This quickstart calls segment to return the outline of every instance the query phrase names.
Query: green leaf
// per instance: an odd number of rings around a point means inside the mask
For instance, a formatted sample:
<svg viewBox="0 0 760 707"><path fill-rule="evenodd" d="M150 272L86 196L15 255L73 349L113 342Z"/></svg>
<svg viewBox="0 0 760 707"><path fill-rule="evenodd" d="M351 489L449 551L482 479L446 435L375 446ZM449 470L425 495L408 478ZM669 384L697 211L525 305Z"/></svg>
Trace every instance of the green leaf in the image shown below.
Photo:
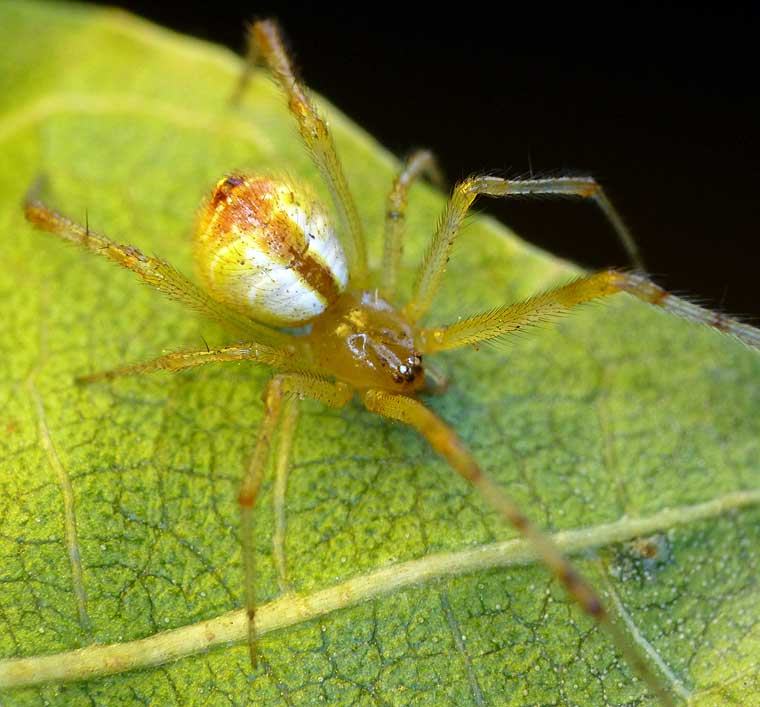
<svg viewBox="0 0 760 707"><path fill-rule="evenodd" d="M168 349L226 342L224 333L138 284L133 276L26 226L19 206L30 183L44 173L54 205L115 239L167 257L184 272L192 272L189 239L197 206L219 175L238 167L299 174L321 187L281 99L266 78L256 78L240 112L225 108L241 62L224 50L177 36L113 10L7 1L0 7L0 291L2 299L0 446L0 704L150 704L382 705L651 705L653 700L607 639L567 598L511 531L413 432L363 412L357 404L336 412L305 403L287 497L287 558L294 595L281 595L272 558L272 483L267 480L256 518L261 618L271 630L261 640L262 664L251 672L243 636L237 485L262 413L263 368L229 364L176 375L153 375L84 388L74 386L73 376L147 358ZM486 468L575 559L666 685L691 705L759 704L760 424L760 357L730 339L674 319L620 296L493 349L459 351L437 359L453 384L429 404L456 427ZM534 293L571 276L571 267L526 245L489 219L474 217L457 247L430 322L441 323ZM378 262L385 195L398 164L359 129L322 100ZM443 196L421 185L412 191L405 287L443 204Z"/></svg>

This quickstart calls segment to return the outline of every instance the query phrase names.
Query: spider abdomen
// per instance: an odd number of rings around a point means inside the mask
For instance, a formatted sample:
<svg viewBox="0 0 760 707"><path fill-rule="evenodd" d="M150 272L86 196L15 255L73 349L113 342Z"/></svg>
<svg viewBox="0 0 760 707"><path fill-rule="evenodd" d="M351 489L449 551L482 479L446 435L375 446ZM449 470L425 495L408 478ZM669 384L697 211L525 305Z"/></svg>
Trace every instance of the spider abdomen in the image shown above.
<svg viewBox="0 0 760 707"><path fill-rule="evenodd" d="M212 297L259 321L277 326L295 326L305 323L323 312L347 288L348 272L345 255L325 212L307 188L284 180L245 174L231 174L218 182L209 201L202 211L195 237L196 268L203 285Z"/></svg>

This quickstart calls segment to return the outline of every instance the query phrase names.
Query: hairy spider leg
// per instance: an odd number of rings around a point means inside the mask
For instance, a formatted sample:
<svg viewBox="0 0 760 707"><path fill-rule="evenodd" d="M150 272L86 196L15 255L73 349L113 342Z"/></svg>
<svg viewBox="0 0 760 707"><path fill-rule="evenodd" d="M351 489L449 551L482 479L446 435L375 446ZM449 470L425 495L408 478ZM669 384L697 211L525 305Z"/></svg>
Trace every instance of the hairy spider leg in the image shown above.
<svg viewBox="0 0 760 707"><path fill-rule="evenodd" d="M476 175L463 180L455 186L438 228L424 257L416 276L412 299L403 310L411 322L417 322L427 312L438 289L455 240L460 232L462 224L475 198L480 195L509 198L537 196L581 198L590 199L600 208L614 229L636 267L643 267L643 262L631 233L599 184L591 177L566 177L543 179L526 179L512 180L486 175Z"/></svg>
<svg viewBox="0 0 760 707"><path fill-rule="evenodd" d="M273 435L277 431L286 395L302 399L311 398L333 408L344 407L354 395L354 390L344 383L333 383L322 379L295 374L280 374L271 379L265 389L263 396L265 407L264 416L259 428L258 437L239 490L238 501L241 513L241 537L244 568L246 613L248 622L248 643L251 662L255 668L257 661L255 616L256 612L255 587L256 580L255 563L255 551L253 543L253 511L266 467Z"/></svg>
<svg viewBox="0 0 760 707"><path fill-rule="evenodd" d="M76 378L76 383L85 384L112 380L116 378L153 372L161 370L172 372L216 362L228 362L245 360L282 369L304 369L309 364L305 358L302 359L293 348L275 348L252 342L232 345L215 349L185 350L172 352L144 362L82 376Z"/></svg>
<svg viewBox="0 0 760 707"><path fill-rule="evenodd" d="M381 277L380 288L385 300L394 301L396 293L397 274L400 268L403 251L403 243L406 227L406 215L409 191L414 181L423 176L442 189L444 182L442 173L432 152L425 149L416 151L409 156L393 183L387 199L385 218L384 247L383 259L380 273Z"/></svg>
<svg viewBox="0 0 760 707"><path fill-rule="evenodd" d="M536 555L565 587L570 597L592 618L604 627L618 649L639 673L663 705L673 706L674 702L667 689L632 644L630 640L612 621L595 591L562 554L553 541L525 516L516 502L484 472L453 429L420 402L410 397L380 390L369 390L362 393L362 401L367 409L384 417L400 421L418 430L433 448L459 475L476 489L500 514L509 523L530 542Z"/></svg>
<svg viewBox="0 0 760 707"><path fill-rule="evenodd" d="M158 258L147 256L134 246L118 244L108 238L93 231L87 226L82 226L36 200L33 187L25 206L26 219L35 226L102 256L135 273L146 283L171 299L175 300L207 317L248 336L261 343L276 347L286 346L294 337L251 320L211 298L202 290L167 262Z"/></svg>
<svg viewBox="0 0 760 707"><path fill-rule="evenodd" d="M274 526L273 537L273 556L277 571L280 590L284 595L291 592L285 550L286 523L285 503L290 466L293 441L298 420L299 408L296 399L290 398L285 400L281 415L280 428L275 455L276 461L273 493Z"/></svg>
<svg viewBox="0 0 760 707"><path fill-rule="evenodd" d="M264 62L287 98L289 108L296 120L302 140L330 190L340 222L340 233L346 247L349 266L349 276L353 287L360 288L366 284L368 275L366 248L361 222L331 136L325 121L316 111L305 89L296 77L277 23L272 20L254 22L250 29L248 51L246 66L232 99L233 103L239 102L246 88L253 70L258 63Z"/></svg>
<svg viewBox="0 0 760 707"><path fill-rule="evenodd" d="M606 270L574 280L568 284L511 305L507 305L459 321L449 326L420 329L418 334L417 343L423 353L432 353L496 339L507 334L569 312L573 307L591 300L626 292L649 304L662 309L675 316L710 327L722 333L735 337L749 347L760 350L760 329L744 324L721 313L711 311L671 294L642 275L614 270Z"/></svg>

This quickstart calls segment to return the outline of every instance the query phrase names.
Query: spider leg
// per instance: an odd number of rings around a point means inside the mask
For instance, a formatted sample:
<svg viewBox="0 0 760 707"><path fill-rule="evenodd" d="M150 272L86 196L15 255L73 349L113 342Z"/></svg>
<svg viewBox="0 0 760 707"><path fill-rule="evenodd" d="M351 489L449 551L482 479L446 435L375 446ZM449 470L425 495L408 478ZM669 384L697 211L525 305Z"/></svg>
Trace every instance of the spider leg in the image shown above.
<svg viewBox="0 0 760 707"><path fill-rule="evenodd" d="M395 297L397 274L399 270L402 256L406 214L409 190L414 181L421 176L425 176L438 186L443 187L443 177L433 154L428 150L418 150L410 155L401 171L394 181L387 199L385 222L384 255L381 270L381 290L385 298L391 300Z"/></svg>
<svg viewBox="0 0 760 707"><path fill-rule="evenodd" d="M245 574L245 598L248 623L248 642L251 662L254 668L256 664L255 589L255 551L253 543L253 511L264 474L272 438L281 420L286 397L311 398L335 408L343 407L353 396L353 390L347 385L296 374L281 374L271 379L265 389L263 396L265 411L258 433L258 438L240 486L238 499L241 515L242 550Z"/></svg>
<svg viewBox="0 0 760 707"><path fill-rule="evenodd" d="M285 551L284 547L286 531L285 500L289 473L293 439L298 419L298 406L296 401L292 399L287 399L283 406L276 456L275 477L273 492L274 518L273 549L273 556L277 570L278 578L281 592L286 593L290 592Z"/></svg>
<svg viewBox="0 0 760 707"><path fill-rule="evenodd" d="M591 176L575 177L537 178L513 180L507 180L511 186L509 192L503 196L528 197L532 196L545 197L561 197L587 199L593 202L601 211L614 231L625 250L633 266L639 270L646 270L645 265L637 244L630 230L600 184Z"/></svg>
<svg viewBox="0 0 760 707"><path fill-rule="evenodd" d="M296 120L300 135L329 189L341 223L340 234L345 233L350 276L356 286L362 286L367 277L367 257L362 226L331 136L326 123L316 111L305 89L296 77L277 23L272 20L254 22L250 29L247 63L233 98L233 103L239 102L255 66L260 62L266 64L288 101L289 108Z"/></svg>
<svg viewBox="0 0 760 707"><path fill-rule="evenodd" d="M524 301L502 307L461 320L447 327L424 328L418 334L419 349L424 353L432 353L498 338L506 334L566 313L575 306L592 300L622 292L627 292L641 300L681 318L713 328L720 332L733 336L751 348L760 349L760 330L719 313L708 310L669 293L642 275L612 270L606 270L576 280L568 284L541 294Z"/></svg>
<svg viewBox="0 0 760 707"><path fill-rule="evenodd" d="M257 341L275 346L287 344L293 337L251 320L212 299L197 286L164 260L146 255L133 246L118 244L108 238L93 231L89 227L78 224L38 201L31 194L25 205L25 216L31 224L104 257L135 273L146 283L163 294L191 308L203 315L244 333Z"/></svg>
<svg viewBox="0 0 760 707"><path fill-rule="evenodd" d="M570 177L510 180L492 176L481 175L467 178L455 186L438 228L418 270L412 300L406 305L404 312L411 321L416 322L426 313L437 291L455 240L469 209L477 196L482 195L507 198L537 196L549 196L591 199L602 211L614 229L636 267L643 268L643 262L631 233L599 184L591 177L574 178Z"/></svg>
<svg viewBox="0 0 760 707"><path fill-rule="evenodd" d="M172 352L145 362L83 376L76 378L77 382L83 384L112 380L116 378L153 372L158 370L175 371L215 362L226 362L246 360L279 368L306 368L306 360L302 366L295 349L289 348L275 348L256 343L243 343L215 349L189 350Z"/></svg>
<svg viewBox="0 0 760 707"><path fill-rule="evenodd" d="M518 531L531 543L536 555L563 585L571 598L591 617L603 626L621 652L636 669L664 705L674 705L669 692L625 633L612 622L598 595L559 550L551 539L528 520L514 500L487 476L452 428L416 399L380 390L368 390L361 395L366 409L385 417L400 421L418 430L438 454L442 456L459 475L479 491L488 502Z"/></svg>

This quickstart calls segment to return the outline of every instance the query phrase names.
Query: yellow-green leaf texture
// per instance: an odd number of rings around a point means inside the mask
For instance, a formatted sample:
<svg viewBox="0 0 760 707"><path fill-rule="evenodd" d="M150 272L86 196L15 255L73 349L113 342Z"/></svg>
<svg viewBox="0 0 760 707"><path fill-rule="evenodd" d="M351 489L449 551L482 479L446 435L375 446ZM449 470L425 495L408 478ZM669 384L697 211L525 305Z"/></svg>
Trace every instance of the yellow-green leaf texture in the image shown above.
<svg viewBox="0 0 760 707"><path fill-rule="evenodd" d="M606 639L530 556L515 535L413 432L363 412L356 403L338 412L305 403L287 498L286 550L294 596L281 595L272 558L272 483L266 481L256 521L262 616L273 629L261 639L261 664L252 672L241 632L241 573L236 488L262 414L261 392L267 370L241 363L76 388L73 376L150 357L170 348L226 342L225 333L139 284L133 276L25 225L20 208L25 190L40 173L48 177L48 198L72 217L192 272L189 236L198 204L219 175L238 167L302 175L324 193L280 98L266 78L257 78L239 112L225 104L240 70L240 60L223 49L178 36L118 12L58 4L5 1L0 7L0 578L0 704L307 705L652 705L655 701ZM491 349L463 350L438 359L452 387L429 404L455 426L489 472L546 528L563 542L677 700L693 705L759 705L760 356L728 339L619 297ZM458 244L429 321L440 323L537 292L572 275L569 266L531 248L490 220L474 218ZM322 100L378 262L385 195L398 163L365 134ZM443 196L421 185L412 191L404 280L405 287L443 204ZM71 572L79 553L81 580Z"/></svg>

